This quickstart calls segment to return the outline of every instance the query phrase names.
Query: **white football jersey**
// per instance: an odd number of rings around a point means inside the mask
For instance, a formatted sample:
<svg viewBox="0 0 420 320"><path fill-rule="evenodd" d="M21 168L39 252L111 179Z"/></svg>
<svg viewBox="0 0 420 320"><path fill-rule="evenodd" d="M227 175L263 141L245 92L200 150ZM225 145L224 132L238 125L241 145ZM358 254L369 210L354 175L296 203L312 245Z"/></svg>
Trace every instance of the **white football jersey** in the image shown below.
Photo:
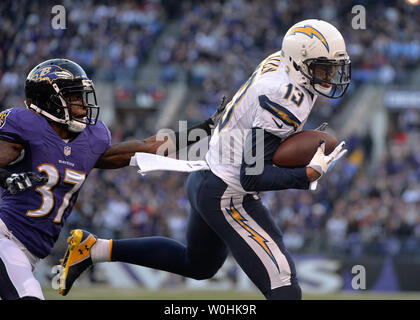
<svg viewBox="0 0 420 320"><path fill-rule="evenodd" d="M277 136L283 140L294 133L301 131L308 118L317 96L312 96L308 91L291 80L280 61L280 50L262 61L255 71L248 80L236 93L227 106L224 115L213 133L210 141L209 150L206 155L206 160L212 172L220 178L236 192L247 193L242 187L240 181L240 171L244 144L247 134L254 128L260 128Z"/></svg>

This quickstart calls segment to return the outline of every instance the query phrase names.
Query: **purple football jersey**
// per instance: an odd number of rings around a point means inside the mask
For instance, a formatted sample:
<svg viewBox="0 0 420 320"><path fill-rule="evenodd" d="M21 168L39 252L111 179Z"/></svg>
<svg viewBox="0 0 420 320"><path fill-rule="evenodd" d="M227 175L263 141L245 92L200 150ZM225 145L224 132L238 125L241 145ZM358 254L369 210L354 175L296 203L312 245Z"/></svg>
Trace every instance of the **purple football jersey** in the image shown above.
<svg viewBox="0 0 420 320"><path fill-rule="evenodd" d="M43 258L49 255L58 237L64 223L71 212L80 190L89 173L101 155L110 147L111 141L110 133L104 123L99 120L96 125L89 125L73 140L67 143L60 138L45 118L27 109L19 108L13 108L0 113L0 139L19 143L24 146L25 153L22 160L4 168L12 173L33 172L46 175L49 179L46 184L33 187L13 195L3 188L0 206L0 218L17 238L36 256Z"/></svg>

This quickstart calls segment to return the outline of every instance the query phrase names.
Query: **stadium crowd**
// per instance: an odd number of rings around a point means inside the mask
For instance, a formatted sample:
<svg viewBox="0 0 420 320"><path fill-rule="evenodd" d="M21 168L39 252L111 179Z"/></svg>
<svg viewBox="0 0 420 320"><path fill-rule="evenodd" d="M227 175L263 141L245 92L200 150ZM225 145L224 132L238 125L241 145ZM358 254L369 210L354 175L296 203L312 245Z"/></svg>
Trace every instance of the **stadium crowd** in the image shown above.
<svg viewBox="0 0 420 320"><path fill-rule="evenodd" d="M352 61L352 84L350 92L359 84L365 82L378 82L382 83L403 82L406 78L407 72L403 72L416 64L420 55L420 37L416 27L420 17L419 8L407 4L402 1L333 1L329 0L319 1L304 0L300 1L183 1L179 21L179 34L175 36L168 36L160 55L160 60L163 66L162 78L166 81L174 81L186 72L190 86L198 86L200 90L199 103L191 105L186 113L198 119L210 114L222 95L231 96L249 76L260 61L280 48L284 33L297 21L315 17L326 20L339 27L347 43L348 51ZM353 30L352 20L355 16L351 9L356 5L364 5L366 12L366 29ZM326 117L332 116L341 103L336 100L323 99L322 103L323 107L320 112Z"/></svg>
<svg viewBox="0 0 420 320"><path fill-rule="evenodd" d="M1 20L0 31L0 107L23 106L23 83L29 67L51 57L63 56L74 60L83 66L94 80L113 81L116 85L136 79L136 73L145 61L148 53L168 21L178 21L178 35L165 37L159 56L162 82L171 82L186 78L190 89L198 94L198 98L187 105L179 118L193 123L208 117L220 102L221 96L232 97L261 59L280 48L283 34L294 22L311 17L319 17L339 26L347 42L353 66L353 82L347 95L351 95L357 86L367 82L396 83L405 81L406 71L418 64L420 53L420 36L415 27L420 18L420 9L395 1L362 2L368 13L366 29L355 32L351 27L351 8L360 1L321 1L322 5L312 1L183 1L178 8L173 1L149 0L138 4L134 1L63 1L72 29L52 30L49 19L43 19L44 2L22 1L4 1L0 3ZM291 190L263 193L262 198L283 231L286 246L293 252L310 252L353 255L372 254L420 254L420 218L417 213L420 206L420 148L413 141L419 138L416 132L401 127L402 133L395 136L381 162L366 166L371 144L368 137L346 137L349 155L324 177L315 192ZM116 170L94 170L86 181L63 235L73 228L84 228L102 237L142 237L160 234L183 240L189 205L184 189L186 174L161 172L141 177L133 167ZM313 128L334 115L345 98L336 100L319 99L307 128ZM155 134L140 120L133 125L144 126L139 137L132 125L120 124L112 129L114 142L136 137L141 138ZM62 254L65 241L58 241L55 253Z"/></svg>
<svg viewBox="0 0 420 320"><path fill-rule="evenodd" d="M52 20L55 15L51 11L56 2L52 1L32 1L28 0L12 1L0 2L0 67L0 96L1 106L23 106L23 87L25 79L31 68L39 63L52 57L66 57L75 61L83 67L89 76L97 80L112 81L116 86L123 85L136 79L137 70L144 64L148 53L161 31L165 22L166 12L158 1L143 1L140 5L133 1L63 1L62 5L65 10L66 18L65 29L52 28Z"/></svg>

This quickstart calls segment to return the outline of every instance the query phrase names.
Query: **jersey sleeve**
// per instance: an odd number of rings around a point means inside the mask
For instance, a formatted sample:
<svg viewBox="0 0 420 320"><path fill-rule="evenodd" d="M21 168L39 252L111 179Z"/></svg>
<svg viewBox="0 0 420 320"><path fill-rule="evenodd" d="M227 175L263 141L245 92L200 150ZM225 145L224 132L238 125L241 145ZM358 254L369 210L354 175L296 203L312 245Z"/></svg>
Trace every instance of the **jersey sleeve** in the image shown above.
<svg viewBox="0 0 420 320"><path fill-rule="evenodd" d="M26 141L32 138L37 135L36 131L32 130L33 127L36 127L36 122L31 118L34 116L31 112L26 109L16 108L11 108L4 111L0 113L0 140L7 141L13 143L18 143L24 145Z"/></svg>
<svg viewBox="0 0 420 320"><path fill-rule="evenodd" d="M273 93L267 92L261 92L258 97L258 109L253 123L253 127L258 127L263 129L282 139L286 138L297 131L301 124L301 121L298 117L296 111L297 107L287 100L282 98L282 92L277 92Z"/></svg>
<svg viewBox="0 0 420 320"><path fill-rule="evenodd" d="M285 168L274 166L272 162L272 158L281 141L279 137L259 128L252 128L246 139L245 146L243 152L242 163L240 171L240 180L242 188L247 191L265 191L289 189L309 189L309 183L306 172L306 168ZM263 146L264 150L258 150Z"/></svg>

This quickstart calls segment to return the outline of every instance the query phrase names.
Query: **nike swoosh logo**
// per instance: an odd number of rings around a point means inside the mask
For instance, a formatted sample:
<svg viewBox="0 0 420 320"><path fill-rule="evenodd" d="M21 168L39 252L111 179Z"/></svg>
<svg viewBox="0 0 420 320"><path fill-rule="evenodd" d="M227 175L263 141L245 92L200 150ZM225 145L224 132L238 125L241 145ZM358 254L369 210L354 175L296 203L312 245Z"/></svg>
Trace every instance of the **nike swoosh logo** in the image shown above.
<svg viewBox="0 0 420 320"><path fill-rule="evenodd" d="M280 124L273 118L272 118L275 123L278 127L279 128L281 129L283 127L283 123L281 124Z"/></svg>

